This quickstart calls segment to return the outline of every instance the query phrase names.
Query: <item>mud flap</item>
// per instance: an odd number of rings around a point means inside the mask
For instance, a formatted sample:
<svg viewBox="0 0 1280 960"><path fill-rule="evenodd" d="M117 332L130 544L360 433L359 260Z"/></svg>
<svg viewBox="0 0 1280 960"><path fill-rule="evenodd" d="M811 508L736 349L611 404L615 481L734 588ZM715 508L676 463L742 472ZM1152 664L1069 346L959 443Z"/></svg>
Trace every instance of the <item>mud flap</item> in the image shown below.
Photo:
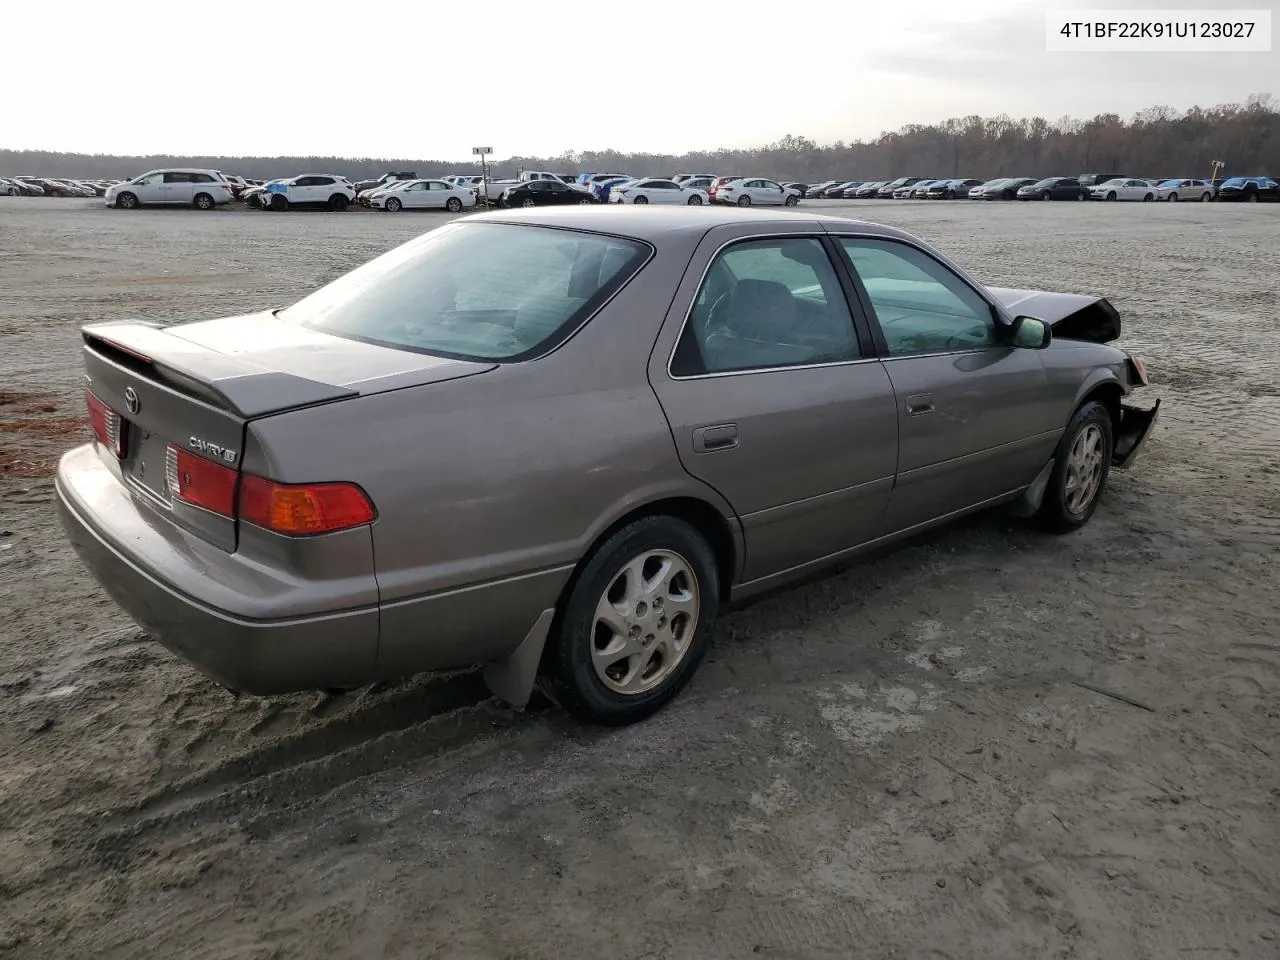
<svg viewBox="0 0 1280 960"><path fill-rule="evenodd" d="M1132 465L1158 419L1161 402L1158 398L1151 409L1143 409L1125 404L1121 404L1121 420L1116 432L1112 462L1112 466L1119 469L1124 469Z"/></svg>
<svg viewBox="0 0 1280 960"><path fill-rule="evenodd" d="M1040 509L1056 460L1051 457L1020 498L1012 504L1011 508L1014 515L1025 518L1033 517Z"/></svg>
<svg viewBox="0 0 1280 960"><path fill-rule="evenodd" d="M554 608L548 608L542 612L520 645L507 658L486 665L483 670L483 679L489 690L498 698L518 709L524 708L530 699L540 660L555 612Z"/></svg>

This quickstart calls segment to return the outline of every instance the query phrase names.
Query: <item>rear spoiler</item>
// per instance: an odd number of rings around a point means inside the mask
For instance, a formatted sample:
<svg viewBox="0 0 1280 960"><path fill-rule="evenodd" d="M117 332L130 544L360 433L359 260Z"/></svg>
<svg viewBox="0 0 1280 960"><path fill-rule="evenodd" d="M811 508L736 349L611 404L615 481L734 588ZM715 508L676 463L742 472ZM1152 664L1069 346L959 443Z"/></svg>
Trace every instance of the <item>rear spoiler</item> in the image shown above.
<svg viewBox="0 0 1280 960"><path fill-rule="evenodd" d="M81 329L87 350L142 377L163 383L171 388L246 419L306 406L358 396L358 391L312 380L260 366L210 349L170 333L159 324L144 322L113 322L90 325Z"/></svg>
<svg viewBox="0 0 1280 960"><path fill-rule="evenodd" d="M1025 315L1045 321L1051 326L1055 337L1105 343L1119 339L1122 331L1121 319L1114 307L1106 298L1088 295L988 287L989 292L994 295L1012 316Z"/></svg>

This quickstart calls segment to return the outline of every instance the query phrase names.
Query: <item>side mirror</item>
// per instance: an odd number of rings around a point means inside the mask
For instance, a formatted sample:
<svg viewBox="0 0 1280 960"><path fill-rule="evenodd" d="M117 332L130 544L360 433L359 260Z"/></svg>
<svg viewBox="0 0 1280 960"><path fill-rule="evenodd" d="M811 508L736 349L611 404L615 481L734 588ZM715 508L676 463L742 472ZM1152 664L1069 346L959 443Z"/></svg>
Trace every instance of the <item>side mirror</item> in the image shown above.
<svg viewBox="0 0 1280 960"><path fill-rule="evenodd" d="M1052 330L1050 325L1046 322L1037 318L1026 316L1017 316L1014 321L1012 336L1012 342L1015 347L1035 349L1043 349L1048 347L1052 341Z"/></svg>

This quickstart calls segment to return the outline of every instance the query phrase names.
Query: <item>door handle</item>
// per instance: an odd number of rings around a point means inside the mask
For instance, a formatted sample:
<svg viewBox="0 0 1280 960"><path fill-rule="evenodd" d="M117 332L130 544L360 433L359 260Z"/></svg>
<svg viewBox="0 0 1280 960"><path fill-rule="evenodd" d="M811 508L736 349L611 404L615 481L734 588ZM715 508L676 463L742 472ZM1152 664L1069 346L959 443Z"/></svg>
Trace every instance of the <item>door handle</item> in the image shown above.
<svg viewBox="0 0 1280 960"><path fill-rule="evenodd" d="M919 416L931 414L935 412L931 394L923 394L906 397L905 406L907 416Z"/></svg>
<svg viewBox="0 0 1280 960"><path fill-rule="evenodd" d="M698 427L693 430L693 448L695 453L708 453L735 448L738 444L738 429L736 424L728 423Z"/></svg>

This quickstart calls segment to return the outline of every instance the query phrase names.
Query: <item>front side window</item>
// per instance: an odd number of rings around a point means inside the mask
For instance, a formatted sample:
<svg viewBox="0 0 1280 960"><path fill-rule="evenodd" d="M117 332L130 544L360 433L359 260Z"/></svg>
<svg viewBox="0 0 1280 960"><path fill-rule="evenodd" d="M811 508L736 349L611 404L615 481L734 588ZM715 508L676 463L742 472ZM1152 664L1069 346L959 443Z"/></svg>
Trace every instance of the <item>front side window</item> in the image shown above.
<svg viewBox="0 0 1280 960"><path fill-rule="evenodd" d="M336 280L278 314L279 318L340 336L400 349L464 359L518 361L542 354L564 340L642 267L651 251L647 245L631 239L512 224L473 223L445 226L396 248Z"/></svg>
<svg viewBox="0 0 1280 960"><path fill-rule="evenodd" d="M990 347L999 344L995 322L989 304L971 287L934 258L907 244L868 238L841 238L839 243L864 286L885 339L889 356L900 356Z"/></svg>
<svg viewBox="0 0 1280 960"><path fill-rule="evenodd" d="M675 377L846 361L860 357L851 316L833 265L818 239L787 237L739 242L720 252L710 265L696 297L670 366Z"/></svg>

